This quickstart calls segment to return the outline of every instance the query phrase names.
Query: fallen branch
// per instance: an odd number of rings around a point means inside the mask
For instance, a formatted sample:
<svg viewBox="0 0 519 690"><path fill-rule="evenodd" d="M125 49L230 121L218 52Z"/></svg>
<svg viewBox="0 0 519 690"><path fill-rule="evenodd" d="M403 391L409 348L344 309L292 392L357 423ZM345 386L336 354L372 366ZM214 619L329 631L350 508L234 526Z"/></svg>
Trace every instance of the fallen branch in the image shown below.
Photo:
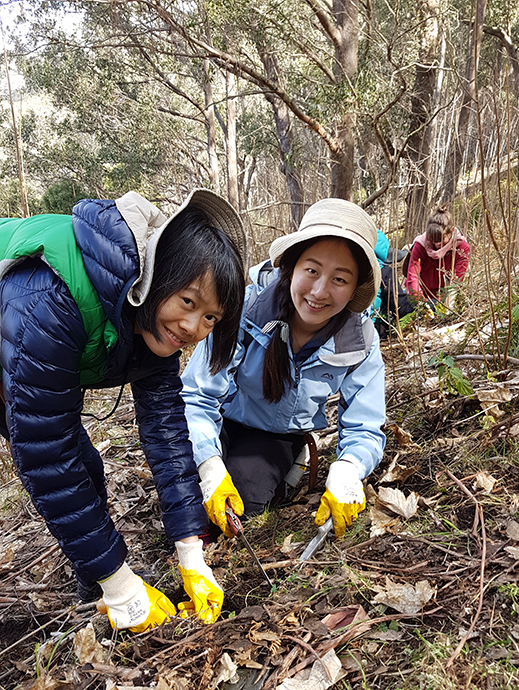
<svg viewBox="0 0 519 690"><path fill-rule="evenodd" d="M482 611L484 594L484 581L487 547L486 532L483 511L480 504L475 497L465 486L462 482L458 479L446 468L445 472L468 497L474 502L481 526L482 542L481 557L479 601L478 608L467 631L452 654L447 663L445 668L450 669L453 663L460 653L464 645L469 638Z"/></svg>

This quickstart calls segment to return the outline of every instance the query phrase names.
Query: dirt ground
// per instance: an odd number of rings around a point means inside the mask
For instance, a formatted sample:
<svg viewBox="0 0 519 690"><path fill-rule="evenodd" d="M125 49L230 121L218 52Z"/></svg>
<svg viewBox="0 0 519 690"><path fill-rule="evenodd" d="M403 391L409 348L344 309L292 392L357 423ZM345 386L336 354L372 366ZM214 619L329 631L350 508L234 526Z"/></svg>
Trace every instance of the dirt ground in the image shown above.
<svg viewBox="0 0 519 690"><path fill-rule="evenodd" d="M303 566L296 559L316 532L314 517L330 462L334 459L336 400L329 404L329 428L320 433L318 483L310 493L307 478L278 505L245 524L245 532L274 584L271 589L240 542L220 537L206 548L206 558L225 591L224 608L219 622L205 628L193 620L176 619L160 628L138 635L122 632L116 635L94 606L78 604L73 572L12 472L7 447L0 457L3 481L0 490L0 689L21 688L143 688L176 689L235 688L313 690L330 687L358 689L513 688L519 687L519 587L517 580L519 557L519 460L517 452L515 403L519 387L519 369L515 363L500 371L472 356L477 350L455 339L455 323L412 332L403 343L396 340L382 344L387 374L387 445L382 463L367 481L368 505L340 541L329 535L321 549ZM115 414L104 422L84 418L93 440L105 460L112 514L131 551L128 564L176 603L185 599L174 553L164 536L152 478L139 445L130 396L126 392ZM443 351L458 352L457 366L476 393L465 395L447 390L445 375L440 381L430 358ZM101 391L91 393L85 405L108 410L116 397ZM481 391L500 391L491 416L484 413Z"/></svg>

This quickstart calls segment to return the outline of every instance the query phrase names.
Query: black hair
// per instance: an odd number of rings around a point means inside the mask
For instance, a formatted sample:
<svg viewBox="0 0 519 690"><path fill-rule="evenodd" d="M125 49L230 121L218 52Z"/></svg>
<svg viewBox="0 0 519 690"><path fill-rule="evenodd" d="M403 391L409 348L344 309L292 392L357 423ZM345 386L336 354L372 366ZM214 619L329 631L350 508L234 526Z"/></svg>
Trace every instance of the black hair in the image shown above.
<svg viewBox="0 0 519 690"><path fill-rule="evenodd" d="M210 370L213 375L229 364L236 346L244 295L245 283L242 259L233 241L224 231L211 225L202 209L191 205L174 218L164 231L157 244L153 276L149 292L142 306L138 309L136 318L138 326L161 341L156 321L157 312L165 301L207 273L213 277L217 300L224 315L212 330L213 338L210 362Z"/></svg>
<svg viewBox="0 0 519 690"><path fill-rule="evenodd" d="M365 253L359 245L349 239L333 236L322 236L303 241L291 246L284 252L279 262L280 272L275 292L274 299L279 305L278 320L290 323L295 310L290 291L292 275L298 260L307 249L317 243L324 240L331 240L346 243L358 267L358 275L357 288L368 281L372 271L369 261ZM286 388L291 382L288 348L279 335L280 330L276 329L267 347L263 367L263 395L266 400L273 403L280 402ZM343 310L333 317L328 325L328 337L331 337L343 327L350 314L347 304Z"/></svg>

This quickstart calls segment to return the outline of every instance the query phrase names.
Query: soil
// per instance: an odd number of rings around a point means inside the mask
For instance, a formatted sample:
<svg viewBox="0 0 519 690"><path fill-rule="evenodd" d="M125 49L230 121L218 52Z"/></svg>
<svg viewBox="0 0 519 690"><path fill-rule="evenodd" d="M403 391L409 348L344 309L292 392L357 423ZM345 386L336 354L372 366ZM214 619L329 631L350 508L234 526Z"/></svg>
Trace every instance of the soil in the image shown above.
<svg viewBox="0 0 519 690"><path fill-rule="evenodd" d="M206 559L226 593L221 619L210 627L179 618L159 628L137 635L114 631L93 604L79 604L73 571L10 469L8 447L2 453L0 588L0 688L152 688L253 688L274 689L306 668L308 672L330 649L340 663L340 676L329 688L517 688L519 657L519 589L517 579L519 552L519 465L513 431L515 395L502 407L503 417L483 423L478 398L437 391L426 381L436 373L409 358L410 347L393 342L382 347L387 367L387 444L383 461L367 481L368 506L339 541L331 534L318 552L303 566L296 560L316 531L314 517L334 453L337 400L328 405L329 428L320 434L320 459L317 486L309 492L307 479L264 515L244 523L245 533L274 584L271 589L239 539L230 540L220 534L206 549ZM112 515L129 548L129 565L177 604L185 599L173 549L164 536L154 484L139 444L130 396L126 391L115 414L103 423L85 417L85 423L105 462ZM382 490L398 489L406 499L415 492L418 510L408 516L392 512L381 504ZM425 587L430 594L412 612L387 593L396 585L412 586L413 595ZM475 388L489 383L478 362L462 369ZM108 411L112 401L104 391L91 393L86 406L105 405ZM376 532L376 509L385 510L392 520ZM394 460L406 478L387 481L387 471ZM495 376L496 385L507 385L513 370ZM461 653L455 647L473 627ZM486 476L495 481L492 487L482 487Z"/></svg>

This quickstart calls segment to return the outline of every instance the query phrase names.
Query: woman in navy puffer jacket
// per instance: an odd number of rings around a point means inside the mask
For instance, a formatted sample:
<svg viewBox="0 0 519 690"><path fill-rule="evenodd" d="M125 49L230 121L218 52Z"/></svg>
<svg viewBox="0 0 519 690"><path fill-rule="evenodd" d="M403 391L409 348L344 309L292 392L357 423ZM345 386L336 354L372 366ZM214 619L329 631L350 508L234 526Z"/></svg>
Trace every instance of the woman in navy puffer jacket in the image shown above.
<svg viewBox="0 0 519 690"><path fill-rule="evenodd" d="M126 564L127 548L109 516L102 461L81 423L84 389L131 384L141 442L157 488L166 535L176 543L184 586L191 601L178 605L181 617L195 612L203 622L214 622L220 611L224 595L203 557L199 535L206 527L206 518L181 397L178 356L180 349L213 334L211 363L215 372L228 363L235 347L245 282L239 250L244 251L244 234L240 219L227 201L207 190L195 190L169 221L155 206L133 191L116 201L82 200L74 208L72 217L50 215L0 221L0 315L2 398L0 405L0 433L10 441L12 456L25 487L62 549L74 565L80 597L86 602L104 596L99 608L107 613L114 627L140 631L161 623L176 613L175 607L162 593L142 581Z"/></svg>

